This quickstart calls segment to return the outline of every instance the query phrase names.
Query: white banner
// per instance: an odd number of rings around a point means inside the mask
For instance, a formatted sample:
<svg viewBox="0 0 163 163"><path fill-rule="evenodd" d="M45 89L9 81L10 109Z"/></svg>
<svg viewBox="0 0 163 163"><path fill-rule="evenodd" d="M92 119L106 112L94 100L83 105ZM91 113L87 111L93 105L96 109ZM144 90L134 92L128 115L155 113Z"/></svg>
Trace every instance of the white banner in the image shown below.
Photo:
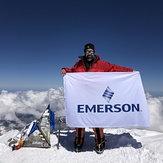
<svg viewBox="0 0 163 163"><path fill-rule="evenodd" d="M142 84L140 75L138 71L134 72L88 72L72 73L68 73L63 77L64 81L64 92L66 115L66 122L69 127L110 127L108 128L115 127L139 126L148 127L149 125L149 116L148 111L147 104Z"/></svg>

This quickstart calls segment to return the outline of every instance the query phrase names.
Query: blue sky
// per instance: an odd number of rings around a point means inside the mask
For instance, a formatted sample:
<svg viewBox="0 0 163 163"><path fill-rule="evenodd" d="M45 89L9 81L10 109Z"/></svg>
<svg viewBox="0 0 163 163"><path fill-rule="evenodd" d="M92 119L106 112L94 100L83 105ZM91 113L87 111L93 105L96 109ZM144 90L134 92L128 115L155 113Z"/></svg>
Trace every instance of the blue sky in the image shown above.
<svg viewBox="0 0 163 163"><path fill-rule="evenodd" d="M21 90L46 90L50 88L55 88L63 85L60 70L63 67L72 67L78 59L78 56L83 54L83 48L86 43L91 42L95 45L96 52L102 59L115 64L133 68L134 69L140 71L141 76L145 90L155 94L159 94L163 95L163 63L163 4L163 0L107 0L99 0L95 1L89 0L84 0L80 1L74 0L45 0L47 1L39 0L2 0L0 3L0 90L18 91Z"/></svg>

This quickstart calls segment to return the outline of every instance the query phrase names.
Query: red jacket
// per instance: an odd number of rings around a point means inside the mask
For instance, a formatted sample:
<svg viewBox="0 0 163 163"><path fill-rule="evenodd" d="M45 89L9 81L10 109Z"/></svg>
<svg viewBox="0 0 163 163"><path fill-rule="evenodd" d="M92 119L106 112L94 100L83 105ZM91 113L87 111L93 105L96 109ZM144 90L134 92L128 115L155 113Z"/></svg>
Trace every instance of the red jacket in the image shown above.
<svg viewBox="0 0 163 163"><path fill-rule="evenodd" d="M134 69L123 67L124 66L120 66L113 64L112 64L108 62L100 60L100 57L97 55L95 55L96 59L95 60L92 64L89 70L87 71L85 64L83 59L82 59L75 63L75 64L71 69L67 68L65 68L66 72L132 72L133 70Z"/></svg>

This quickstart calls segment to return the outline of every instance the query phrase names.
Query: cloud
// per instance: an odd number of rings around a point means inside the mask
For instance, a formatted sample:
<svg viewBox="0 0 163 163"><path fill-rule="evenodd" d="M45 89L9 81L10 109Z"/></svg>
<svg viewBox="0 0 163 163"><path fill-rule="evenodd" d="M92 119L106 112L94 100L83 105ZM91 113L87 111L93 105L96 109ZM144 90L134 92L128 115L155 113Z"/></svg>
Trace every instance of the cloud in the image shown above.
<svg viewBox="0 0 163 163"><path fill-rule="evenodd" d="M150 129L153 130L159 131L163 132L163 97L152 97L152 94L151 96L148 92L146 95L146 97L148 105L149 112L150 116Z"/></svg>
<svg viewBox="0 0 163 163"><path fill-rule="evenodd" d="M64 88L60 87L56 89L52 88L46 91L35 91L31 90L27 91L9 92L4 90L0 92L0 124L4 124L10 127L24 127L25 124L31 122L31 121L40 117L42 113L49 104L54 111L56 116L65 116L64 103L64 98L63 89ZM160 131L163 132L163 97L153 97L148 93L146 93L146 97L150 115L150 130Z"/></svg>
<svg viewBox="0 0 163 163"><path fill-rule="evenodd" d="M63 97L63 88L60 88L56 89L50 89L47 91L41 91L43 92L37 91L31 91L33 90L26 91L20 92L22 91L14 92L10 92L3 90L0 94L0 123L4 123L8 126L15 126L20 127L24 126L24 123L27 123L34 119L36 119L40 117L42 113L49 104L54 111L56 116L65 116L64 106Z"/></svg>

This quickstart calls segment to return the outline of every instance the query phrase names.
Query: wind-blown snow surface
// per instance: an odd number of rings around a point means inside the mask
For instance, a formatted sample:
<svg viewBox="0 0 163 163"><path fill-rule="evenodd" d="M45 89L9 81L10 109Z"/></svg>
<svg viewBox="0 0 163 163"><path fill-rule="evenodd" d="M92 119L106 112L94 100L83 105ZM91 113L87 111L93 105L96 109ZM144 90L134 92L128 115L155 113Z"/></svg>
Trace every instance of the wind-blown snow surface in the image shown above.
<svg viewBox="0 0 163 163"><path fill-rule="evenodd" d="M51 143L52 147L48 149L34 148L22 148L16 151L12 151L10 147L9 148L7 144L7 140L18 132L17 130L12 130L0 136L0 163L14 163L12 162L21 163L65 163L86 163L84 162L91 163L97 162L100 163L107 163L105 162L114 163L163 163L163 133L152 131L133 129L126 129L121 128L117 129L105 129L105 136L107 141L106 144L106 148L103 154L99 155L94 150L94 135L91 129L86 129L85 136L85 142L83 147L83 151L79 153L74 153L73 148L74 130L61 130L61 139L59 148L58 150L56 145L58 140L55 134L51 134Z"/></svg>
<svg viewBox="0 0 163 163"><path fill-rule="evenodd" d="M94 134L91 129L87 128L85 134L85 141L82 153L76 153L73 151L74 129L69 130L67 129L61 131L61 138L59 151L56 146L58 140L56 134L51 134L51 148L47 149L33 148L22 148L16 151L12 151L7 142L8 139L14 137L19 131L11 128L22 127L28 122L35 119L40 117L41 113L44 111L48 104L53 108L57 116L64 116L63 91L62 87L57 89L50 89L46 91L41 92L35 91L15 92L1 91L0 96L0 163L43 163L41 162L50 163L73 163L81 163L85 162L89 163L94 162L107 163L105 162L114 163L163 163L163 97L154 97L146 92L146 97L148 105L150 118L150 128L143 129L129 128L105 129L106 145L106 149L103 154L99 155L95 153L94 148L95 143L94 140ZM11 129L6 131L6 127Z"/></svg>

